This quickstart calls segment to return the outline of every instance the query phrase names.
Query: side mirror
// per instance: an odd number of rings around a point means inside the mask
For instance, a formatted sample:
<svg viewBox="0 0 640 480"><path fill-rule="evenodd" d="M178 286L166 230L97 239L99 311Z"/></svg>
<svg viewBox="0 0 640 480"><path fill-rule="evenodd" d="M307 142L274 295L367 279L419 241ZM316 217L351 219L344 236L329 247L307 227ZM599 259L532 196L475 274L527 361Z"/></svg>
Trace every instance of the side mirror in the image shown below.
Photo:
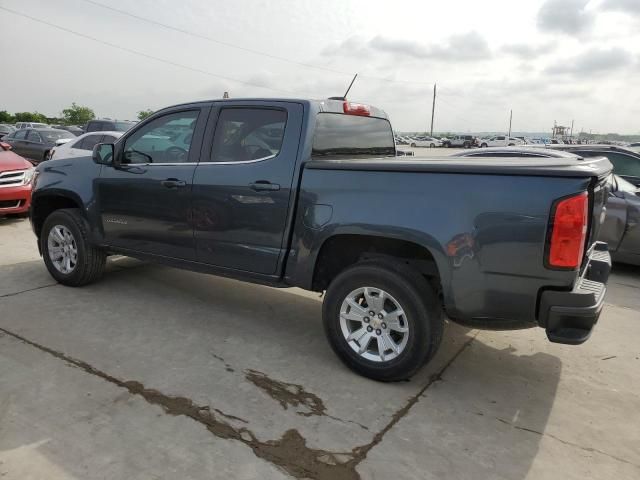
<svg viewBox="0 0 640 480"><path fill-rule="evenodd" d="M94 146L92 157L94 162L98 164L109 165L113 165L114 155L114 144L108 143L99 143Z"/></svg>

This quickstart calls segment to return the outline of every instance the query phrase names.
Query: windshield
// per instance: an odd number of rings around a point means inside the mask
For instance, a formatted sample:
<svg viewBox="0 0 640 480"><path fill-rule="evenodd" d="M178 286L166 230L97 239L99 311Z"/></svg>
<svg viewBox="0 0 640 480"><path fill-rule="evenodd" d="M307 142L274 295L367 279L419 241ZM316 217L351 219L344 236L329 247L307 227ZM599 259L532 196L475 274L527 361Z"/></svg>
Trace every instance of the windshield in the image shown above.
<svg viewBox="0 0 640 480"><path fill-rule="evenodd" d="M60 139L75 138L73 134L67 131L61 130L51 130L49 131L39 131L40 135L48 142L54 142Z"/></svg>
<svg viewBox="0 0 640 480"><path fill-rule="evenodd" d="M129 122L114 122L114 127L115 131L124 132L131 128L134 124L135 123Z"/></svg>

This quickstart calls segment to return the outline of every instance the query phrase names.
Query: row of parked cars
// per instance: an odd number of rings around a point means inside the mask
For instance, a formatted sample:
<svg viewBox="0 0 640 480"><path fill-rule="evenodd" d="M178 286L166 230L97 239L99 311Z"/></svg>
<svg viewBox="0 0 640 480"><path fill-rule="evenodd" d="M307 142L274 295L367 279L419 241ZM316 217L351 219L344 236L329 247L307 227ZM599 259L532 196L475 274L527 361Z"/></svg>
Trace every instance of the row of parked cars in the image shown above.
<svg viewBox="0 0 640 480"><path fill-rule="evenodd" d="M31 185L35 170L35 166L44 161L54 158L70 158L90 155L95 145L102 142L113 143L136 122L101 120L90 120L84 127L73 126L51 125L34 122L19 122L14 125L0 124L0 216L10 215L23 216L28 214L31 204Z"/></svg>

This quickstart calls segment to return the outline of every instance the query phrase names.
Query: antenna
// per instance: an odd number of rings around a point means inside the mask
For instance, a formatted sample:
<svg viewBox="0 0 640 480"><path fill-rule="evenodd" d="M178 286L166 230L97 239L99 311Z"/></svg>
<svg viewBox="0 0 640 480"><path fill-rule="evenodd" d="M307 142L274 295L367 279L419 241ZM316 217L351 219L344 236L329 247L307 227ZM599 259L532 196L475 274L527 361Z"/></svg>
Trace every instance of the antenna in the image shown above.
<svg viewBox="0 0 640 480"><path fill-rule="evenodd" d="M346 101L347 95L352 87L355 81L358 74L356 73L353 78L350 84L343 97L344 101L345 99Z"/></svg>

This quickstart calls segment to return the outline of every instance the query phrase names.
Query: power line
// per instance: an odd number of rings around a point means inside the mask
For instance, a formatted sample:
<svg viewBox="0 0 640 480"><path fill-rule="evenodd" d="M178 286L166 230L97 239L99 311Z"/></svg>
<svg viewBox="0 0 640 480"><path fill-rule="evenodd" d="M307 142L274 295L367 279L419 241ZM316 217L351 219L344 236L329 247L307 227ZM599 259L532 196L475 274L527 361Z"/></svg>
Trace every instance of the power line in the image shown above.
<svg viewBox="0 0 640 480"><path fill-rule="evenodd" d="M0 10L6 11L14 15L29 19L35 22L40 23L59 30L123 51L157 61L163 63L213 77L246 85L294 95L300 95L300 93L274 88L238 79L217 74L208 71L185 65L168 60L115 44L90 36L32 16L27 14L10 9L0 5Z"/></svg>
<svg viewBox="0 0 640 480"><path fill-rule="evenodd" d="M227 47L239 50L256 55L261 56L299 66L323 71L336 74L352 76L354 72L350 72L334 69L328 67L306 63L265 52L241 46L220 40L151 19L92 0L80 0L82 1L141 21L196 38ZM362 78L366 78L383 82L420 85L432 87L432 83L404 80L399 80L367 75L358 74Z"/></svg>

